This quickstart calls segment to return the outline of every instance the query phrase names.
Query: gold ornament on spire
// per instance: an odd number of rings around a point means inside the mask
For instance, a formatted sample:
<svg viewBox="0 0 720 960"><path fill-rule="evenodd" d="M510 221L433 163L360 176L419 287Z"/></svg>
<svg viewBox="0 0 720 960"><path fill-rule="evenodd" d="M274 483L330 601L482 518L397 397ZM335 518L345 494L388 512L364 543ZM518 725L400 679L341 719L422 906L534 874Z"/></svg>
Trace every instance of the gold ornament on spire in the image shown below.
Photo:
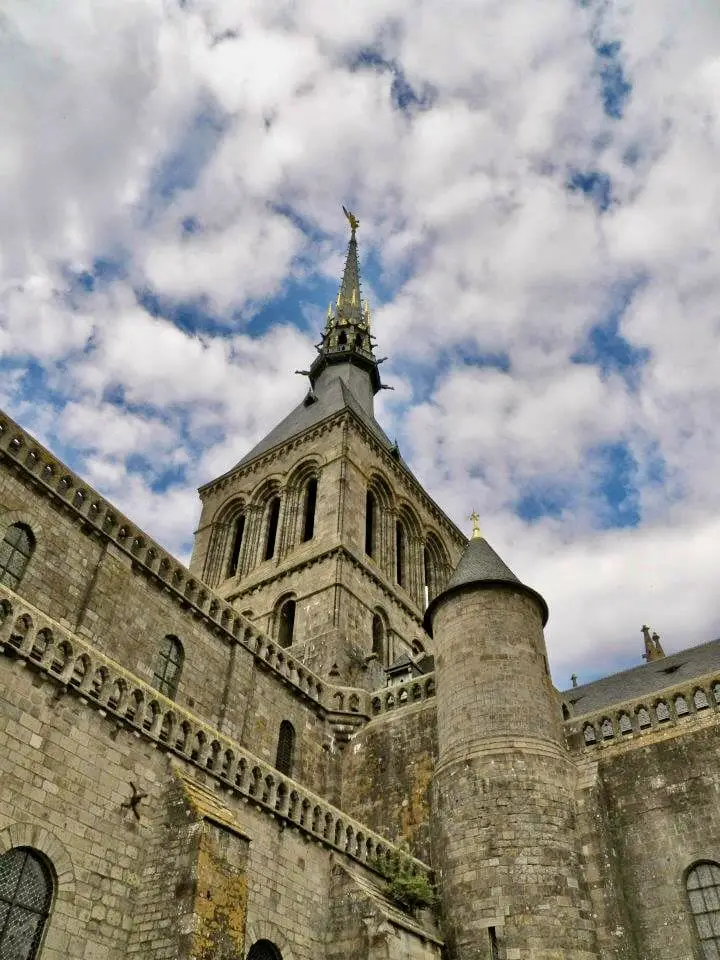
<svg viewBox="0 0 720 960"><path fill-rule="evenodd" d="M473 524L471 539L481 539L482 535L479 524L479 517L478 512L474 510L471 514L469 518Z"/></svg>
<svg viewBox="0 0 720 960"><path fill-rule="evenodd" d="M350 225L351 229L351 233L354 235L356 231L359 227L359 221L355 215L351 212L346 209L343 204L342 208L345 215Z"/></svg>

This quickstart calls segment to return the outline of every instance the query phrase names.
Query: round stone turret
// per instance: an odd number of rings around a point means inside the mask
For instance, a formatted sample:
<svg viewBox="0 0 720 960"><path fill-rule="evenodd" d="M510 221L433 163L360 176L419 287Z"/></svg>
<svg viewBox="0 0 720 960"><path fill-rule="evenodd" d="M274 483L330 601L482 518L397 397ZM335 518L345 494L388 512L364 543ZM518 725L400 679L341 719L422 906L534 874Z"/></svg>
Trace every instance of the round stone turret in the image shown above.
<svg viewBox="0 0 720 960"><path fill-rule="evenodd" d="M452 960L598 960L591 914L582 874L575 822L575 770L563 741L560 708L549 676L543 628L549 614L543 597L520 581L476 530L446 589L431 602L426 615L426 627L435 637L439 753L433 780L432 805L433 863L438 877L449 955Z"/></svg>

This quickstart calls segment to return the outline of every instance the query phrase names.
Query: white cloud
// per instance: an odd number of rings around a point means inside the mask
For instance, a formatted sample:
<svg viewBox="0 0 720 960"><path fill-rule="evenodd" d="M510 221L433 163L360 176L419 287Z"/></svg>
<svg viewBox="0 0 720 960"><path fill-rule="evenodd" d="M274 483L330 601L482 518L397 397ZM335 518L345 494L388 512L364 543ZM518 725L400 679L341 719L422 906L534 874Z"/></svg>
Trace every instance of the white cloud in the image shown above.
<svg viewBox="0 0 720 960"><path fill-rule="evenodd" d="M73 459L129 515L177 550L185 550L197 513L194 486L231 467L302 395L304 384L291 374L314 356L301 309L260 333L248 322L256 305L316 272L321 281L340 272L344 225L338 203L357 205L363 254L375 253L392 294L375 315L380 354L392 357L382 374L399 389L379 402L385 424L437 499L458 519L477 506L497 548L548 595L552 660L566 674L638 658L640 624L648 619L673 646L706 638L717 628L711 571L720 501L718 476L720 200L716 174L720 144L720 15L709 1L621 0L611 5L451 0L439 8L427 0L370 0L347 7L314 0L279 5L253 0L196 0L182 6L153 0L29 5L18 0L5 5L0 54L2 148L0 152L0 343L3 402ZM648 362L624 376L573 359L620 289L639 283L617 330ZM598 492L602 468L593 451L604 444L626 445L635 462L626 493L641 511L638 527L606 530L609 505ZM620 43L617 54L632 88L619 121L605 115L593 39ZM163 299L203 302L214 317L194 334L142 308L133 289L147 287ZM590 198L566 189L571 171L605 171L612 179L613 207L601 218ZM512 512L521 497L541 490L566 500L555 515L529 523ZM117 278L86 291L69 281L69 271L90 270L97 257L115 263ZM426 103L400 112L392 100L398 70ZM359 52L374 47L396 69L356 61ZM479 354L507 358L508 373L477 366ZM293 215L325 235L305 237ZM167 466L177 469L168 489L159 492ZM18 372L31 359L29 380Z"/></svg>

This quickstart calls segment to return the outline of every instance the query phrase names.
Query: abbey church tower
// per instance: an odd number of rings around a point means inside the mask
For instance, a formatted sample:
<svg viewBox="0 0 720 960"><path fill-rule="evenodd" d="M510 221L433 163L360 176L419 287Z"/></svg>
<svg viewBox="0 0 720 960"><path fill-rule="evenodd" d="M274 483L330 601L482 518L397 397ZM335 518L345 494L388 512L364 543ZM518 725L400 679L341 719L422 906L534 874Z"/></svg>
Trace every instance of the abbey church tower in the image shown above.
<svg viewBox="0 0 720 960"><path fill-rule="evenodd" d="M382 386L368 306L361 296L355 216L347 214L351 230L345 267L337 300L329 309L317 355L307 373L310 385L304 400L230 471L200 489L203 506L191 563L191 570L314 670L338 683L375 689L384 682L383 669L404 655L420 655L429 643L421 621L428 602L442 589L464 546L465 538L419 485L376 420L373 401Z"/></svg>

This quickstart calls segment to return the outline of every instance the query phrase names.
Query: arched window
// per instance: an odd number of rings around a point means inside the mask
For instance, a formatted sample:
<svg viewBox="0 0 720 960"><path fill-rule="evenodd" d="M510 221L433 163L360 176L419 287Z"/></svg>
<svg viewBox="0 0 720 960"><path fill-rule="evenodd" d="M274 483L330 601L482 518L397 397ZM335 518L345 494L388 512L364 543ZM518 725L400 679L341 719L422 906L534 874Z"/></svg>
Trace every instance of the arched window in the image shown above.
<svg viewBox="0 0 720 960"><path fill-rule="evenodd" d="M372 653L377 656L380 663L384 665L385 659L385 652L386 646L385 639L386 635L385 626L382 616L376 612L373 617L372 626Z"/></svg>
<svg viewBox="0 0 720 960"><path fill-rule="evenodd" d="M366 496L365 525L365 552L367 556L375 557L376 539L376 500L372 491L368 490Z"/></svg>
<svg viewBox="0 0 720 960"><path fill-rule="evenodd" d="M396 563L395 565L396 581L399 585L404 586L405 580L405 561L406 539L405 531L403 523L399 519L396 523L396 535L395 539L396 553Z"/></svg>
<svg viewBox="0 0 720 960"><path fill-rule="evenodd" d="M35 960L52 903L53 881L49 867L36 851L25 847L15 847L0 857L0 957L10 960Z"/></svg>
<svg viewBox="0 0 720 960"><path fill-rule="evenodd" d="M315 518L317 498L317 479L313 477L309 479L305 487L303 525L302 541L306 542L312 539L314 535Z"/></svg>
<svg viewBox="0 0 720 960"><path fill-rule="evenodd" d="M363 349L364 344L364 340L362 334L357 334L355 338L355 345L356 349Z"/></svg>
<svg viewBox="0 0 720 960"><path fill-rule="evenodd" d="M178 638L172 635L167 635L164 639L160 649L152 682L154 687L170 699L174 699L178 686L184 659L183 647Z"/></svg>
<svg viewBox="0 0 720 960"><path fill-rule="evenodd" d="M265 560L271 559L274 555L275 551L278 527L280 508L280 498L276 496L271 499L268 508L268 515L265 547L264 556Z"/></svg>
<svg viewBox="0 0 720 960"><path fill-rule="evenodd" d="M227 569L227 577L232 577L236 575L238 567L245 529L246 518L244 512L236 518L233 526L232 541L232 546Z"/></svg>
<svg viewBox="0 0 720 960"><path fill-rule="evenodd" d="M347 335L344 331L339 334L338 339L338 345L342 348L346 347L347 341Z"/></svg>
<svg viewBox="0 0 720 960"><path fill-rule="evenodd" d="M283 601L278 610L277 617L277 641L280 646L285 647L290 647L293 641L296 607L296 601L291 598Z"/></svg>
<svg viewBox="0 0 720 960"><path fill-rule="evenodd" d="M35 548L35 538L28 525L17 523L8 527L4 538L0 544L0 582L13 589L18 586L24 574Z"/></svg>
<svg viewBox="0 0 720 960"><path fill-rule="evenodd" d="M275 765L278 771L288 776L292 776L292 771L294 762L295 744L295 731L293 725L288 720L283 720L280 726Z"/></svg>
<svg viewBox="0 0 720 960"><path fill-rule="evenodd" d="M704 956L708 960L716 960L720 955L720 864L706 861L694 864L687 874L686 887L690 911L693 917L697 936Z"/></svg>

